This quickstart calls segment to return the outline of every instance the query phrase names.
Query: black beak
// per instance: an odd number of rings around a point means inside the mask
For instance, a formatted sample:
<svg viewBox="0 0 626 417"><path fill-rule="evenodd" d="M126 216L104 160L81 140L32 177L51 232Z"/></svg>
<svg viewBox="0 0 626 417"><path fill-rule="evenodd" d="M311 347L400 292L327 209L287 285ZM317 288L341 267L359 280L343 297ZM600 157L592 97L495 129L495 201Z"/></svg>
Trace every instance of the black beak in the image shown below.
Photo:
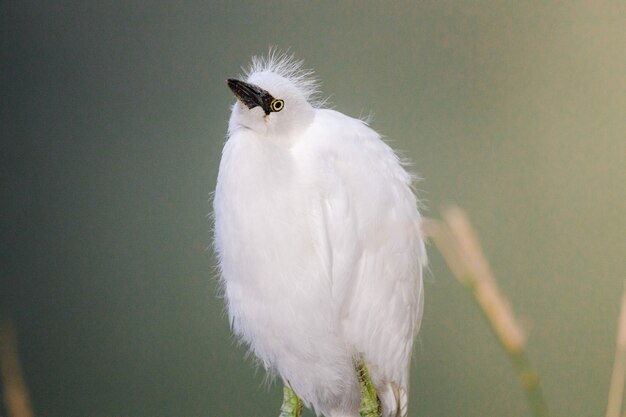
<svg viewBox="0 0 626 417"><path fill-rule="evenodd" d="M270 104L273 98L266 90L264 90L257 86L235 79L227 79L227 85L238 99L250 109L259 106L263 109L267 116L271 111L270 108Z"/></svg>

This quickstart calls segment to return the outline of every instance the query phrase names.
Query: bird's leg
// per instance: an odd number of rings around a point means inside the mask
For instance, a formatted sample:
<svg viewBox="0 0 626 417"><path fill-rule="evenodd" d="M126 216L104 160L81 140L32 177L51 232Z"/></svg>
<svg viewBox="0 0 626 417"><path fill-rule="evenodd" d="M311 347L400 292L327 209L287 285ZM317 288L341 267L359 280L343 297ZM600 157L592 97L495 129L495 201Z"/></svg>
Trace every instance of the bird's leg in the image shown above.
<svg viewBox="0 0 626 417"><path fill-rule="evenodd" d="M356 364L357 375L360 383L361 399L359 411L361 417L382 417L381 405L375 388L373 384L368 370L363 360L359 360Z"/></svg>
<svg viewBox="0 0 626 417"><path fill-rule="evenodd" d="M283 402L281 408L281 412L279 417L300 417L302 412L302 402L293 390L285 383L283 390Z"/></svg>

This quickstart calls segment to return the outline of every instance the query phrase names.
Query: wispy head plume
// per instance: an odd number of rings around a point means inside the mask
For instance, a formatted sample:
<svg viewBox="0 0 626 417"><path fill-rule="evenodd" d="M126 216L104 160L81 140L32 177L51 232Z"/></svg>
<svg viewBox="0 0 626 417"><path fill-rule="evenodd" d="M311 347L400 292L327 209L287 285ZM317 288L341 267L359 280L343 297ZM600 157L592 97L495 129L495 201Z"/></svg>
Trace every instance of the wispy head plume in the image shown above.
<svg viewBox="0 0 626 417"><path fill-rule="evenodd" d="M253 56L250 67L244 69L244 79L249 80L252 75L256 73L267 72L272 72L281 76L287 79L295 85L303 94L309 103L314 107L319 108L325 106L326 100L320 97L320 82L315 78L313 70L304 68L304 61L296 59L292 53L281 51L274 47L271 47L266 55Z"/></svg>

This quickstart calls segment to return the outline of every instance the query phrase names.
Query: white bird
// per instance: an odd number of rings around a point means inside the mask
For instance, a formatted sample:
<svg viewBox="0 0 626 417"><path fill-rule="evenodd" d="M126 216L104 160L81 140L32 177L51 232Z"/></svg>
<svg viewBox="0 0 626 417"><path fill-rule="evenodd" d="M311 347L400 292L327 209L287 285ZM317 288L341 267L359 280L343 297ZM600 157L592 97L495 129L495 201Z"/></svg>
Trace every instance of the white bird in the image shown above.
<svg viewBox="0 0 626 417"><path fill-rule="evenodd" d="M301 399L305 406L326 417L357 417L365 399L360 395L370 376L384 416L406 416L412 346L422 318L423 304L422 272L426 259L418 202L411 188L413 179L394 152L366 122L322 107L314 78L293 57L272 53L267 58L255 58L242 80L230 79L226 82L237 98L228 127L228 138L224 146L214 198L214 242L225 299L233 331L271 374L279 374L286 387L282 415L299 415L299 410L284 411Z"/></svg>

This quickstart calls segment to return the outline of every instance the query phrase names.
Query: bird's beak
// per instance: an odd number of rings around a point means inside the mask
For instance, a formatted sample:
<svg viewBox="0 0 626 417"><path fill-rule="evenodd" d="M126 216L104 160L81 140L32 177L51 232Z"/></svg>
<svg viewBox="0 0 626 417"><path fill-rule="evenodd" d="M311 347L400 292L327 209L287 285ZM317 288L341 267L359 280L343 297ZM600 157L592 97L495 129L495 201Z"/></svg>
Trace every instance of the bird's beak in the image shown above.
<svg viewBox="0 0 626 417"><path fill-rule="evenodd" d="M259 106L263 109L266 115L270 113L270 109L269 104L273 97L266 91L257 86L235 79L227 79L227 85L238 99L250 109Z"/></svg>

